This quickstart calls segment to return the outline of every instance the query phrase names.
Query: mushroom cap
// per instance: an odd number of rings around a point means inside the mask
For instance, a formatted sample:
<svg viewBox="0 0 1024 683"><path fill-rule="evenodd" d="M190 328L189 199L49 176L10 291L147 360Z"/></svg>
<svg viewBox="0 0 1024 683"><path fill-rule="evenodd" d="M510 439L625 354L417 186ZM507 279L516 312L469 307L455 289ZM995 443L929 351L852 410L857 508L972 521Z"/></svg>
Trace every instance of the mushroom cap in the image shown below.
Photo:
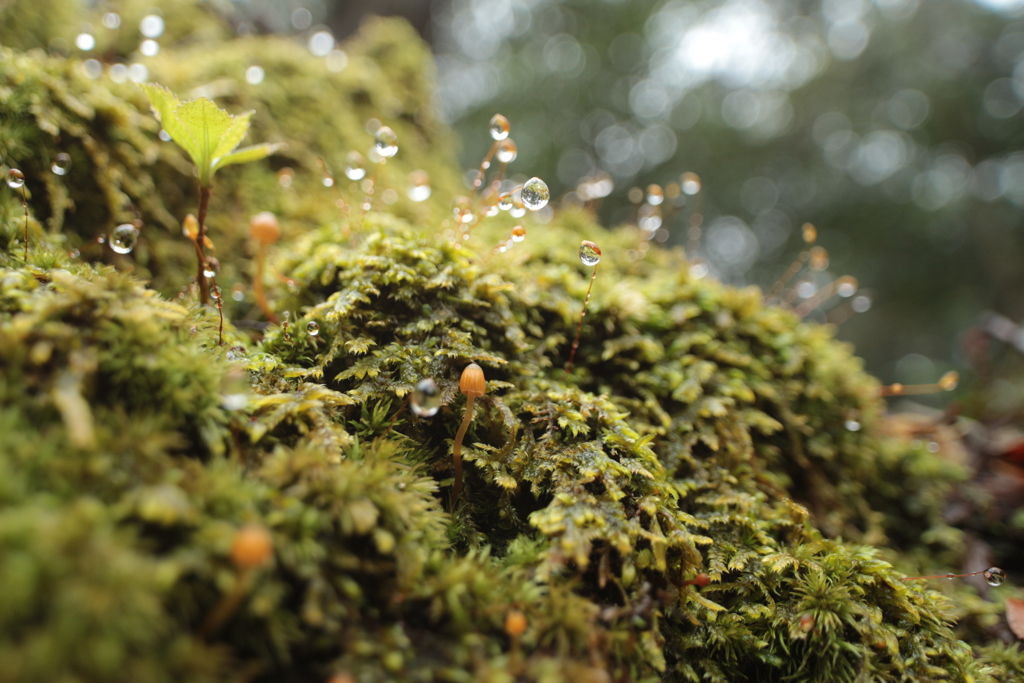
<svg viewBox="0 0 1024 683"><path fill-rule="evenodd" d="M257 241L264 245L272 244L280 238L281 234L281 229L277 218L272 212L264 211L253 216L250 220L250 235Z"/></svg>
<svg viewBox="0 0 1024 683"><path fill-rule="evenodd" d="M273 541L268 531L260 525L251 524L241 528L235 533L230 550L231 558L236 567L243 570L256 568L264 565L271 559L273 552Z"/></svg>
<svg viewBox="0 0 1024 683"><path fill-rule="evenodd" d="M486 380L482 369L477 363L470 363L464 370L461 376L459 386L461 392L468 396L483 396L486 392Z"/></svg>

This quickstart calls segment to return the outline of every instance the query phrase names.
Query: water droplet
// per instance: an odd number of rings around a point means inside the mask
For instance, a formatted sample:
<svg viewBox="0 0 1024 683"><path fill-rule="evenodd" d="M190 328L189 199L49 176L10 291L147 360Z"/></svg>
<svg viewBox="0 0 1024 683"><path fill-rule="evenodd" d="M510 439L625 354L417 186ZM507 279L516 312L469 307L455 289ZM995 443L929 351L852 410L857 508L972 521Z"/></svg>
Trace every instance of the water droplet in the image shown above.
<svg viewBox="0 0 1024 683"><path fill-rule="evenodd" d="M394 131L388 126L381 126L377 131L375 135L375 150L381 157L386 159L395 156L398 150L398 138Z"/></svg>
<svg viewBox="0 0 1024 683"><path fill-rule="evenodd" d="M854 420L847 420L845 423L845 427L848 431L855 432L859 431L861 429L861 425L858 421Z"/></svg>
<svg viewBox="0 0 1024 683"><path fill-rule="evenodd" d="M161 129L159 133L159 137L161 141L167 142L171 141L171 137L169 133L165 130Z"/></svg>
<svg viewBox="0 0 1024 683"><path fill-rule="evenodd" d="M281 187L286 189L291 187L294 177L294 172L292 168L288 167L285 167L278 171L278 182Z"/></svg>
<svg viewBox="0 0 1024 683"><path fill-rule="evenodd" d="M516 143L511 138L500 141L496 152L496 156L499 161L506 164L513 162L517 157L518 151Z"/></svg>
<svg viewBox="0 0 1024 683"><path fill-rule="evenodd" d="M339 49L334 49L326 56L326 65L328 70L334 73L338 73L344 70L347 66L348 62L348 58L346 53Z"/></svg>
<svg viewBox="0 0 1024 683"><path fill-rule="evenodd" d="M105 28L112 30L119 28L121 24L121 19L120 15L114 12L107 12L102 19L102 23Z"/></svg>
<svg viewBox="0 0 1024 683"><path fill-rule="evenodd" d="M702 186L700 177L696 173L690 172L684 172L681 177L681 181L682 191L687 195L692 196L700 192Z"/></svg>
<svg viewBox="0 0 1024 683"><path fill-rule="evenodd" d="M983 577L990 586L1000 586L1005 582L1006 578L1005 571L997 567L990 567L983 572Z"/></svg>
<svg viewBox="0 0 1024 683"><path fill-rule="evenodd" d="M508 211L513 208L514 205L512 195L502 195L499 199L498 205L499 209L504 211Z"/></svg>
<svg viewBox="0 0 1024 683"><path fill-rule="evenodd" d="M103 234L96 238L96 243L100 245L106 244L106 238Z"/></svg>
<svg viewBox="0 0 1024 683"><path fill-rule="evenodd" d="M10 169L8 174L7 181L8 186L13 189L17 189L23 187L25 183L25 177L22 171L18 169Z"/></svg>
<svg viewBox="0 0 1024 683"><path fill-rule="evenodd" d="M709 267L703 262L692 263L690 267L690 275L695 279L702 279L709 274Z"/></svg>
<svg viewBox="0 0 1024 683"><path fill-rule="evenodd" d="M940 379L938 383L941 389L945 391L950 391L956 388L960 377L956 371L951 371L944 374Z"/></svg>
<svg viewBox="0 0 1024 683"><path fill-rule="evenodd" d="M133 224L126 223L118 226L110 233L109 237L111 249L120 254L129 254L134 248L138 239L139 231Z"/></svg>
<svg viewBox="0 0 1024 683"><path fill-rule="evenodd" d="M220 385L221 403L224 408L231 411L243 410L247 405L249 391L248 372L244 367L234 366L222 377Z"/></svg>
<svg viewBox="0 0 1024 683"><path fill-rule="evenodd" d="M214 257L208 257L204 269L204 276L208 278L214 278L220 271L221 266L219 260Z"/></svg>
<svg viewBox="0 0 1024 683"><path fill-rule="evenodd" d="M92 34L83 32L78 35L75 40L75 44L77 48L83 51L90 51L95 48L96 43L95 38Z"/></svg>
<svg viewBox="0 0 1024 683"><path fill-rule="evenodd" d="M815 242L817 237L817 231L814 225L810 223L805 223L802 227L802 237L805 243L809 244Z"/></svg>
<svg viewBox="0 0 1024 683"><path fill-rule="evenodd" d="M579 251L579 257L583 264L587 266L596 266L601 259L601 251L597 244L590 241L584 240L581 244Z"/></svg>
<svg viewBox="0 0 1024 683"><path fill-rule="evenodd" d="M839 296L844 298L848 298L857 292L858 284L857 280L851 276L843 276L837 280L837 284L836 291Z"/></svg>
<svg viewBox="0 0 1024 683"><path fill-rule="evenodd" d="M95 59L88 59L83 64L83 68L86 76L89 78L94 80L99 78L103 72L103 67L102 63Z"/></svg>
<svg viewBox="0 0 1024 683"><path fill-rule="evenodd" d="M58 176L64 176L67 172L71 163L71 158L69 154L62 152L55 155L51 168L51 171Z"/></svg>
<svg viewBox="0 0 1024 683"><path fill-rule="evenodd" d="M334 179L329 176L325 176L322 180L322 184L326 187L332 187L335 183Z"/></svg>
<svg viewBox="0 0 1024 683"><path fill-rule="evenodd" d="M797 294L803 299L807 299L813 296L817 293L817 287L813 282L805 280L799 283L796 288Z"/></svg>
<svg viewBox="0 0 1024 683"><path fill-rule="evenodd" d="M345 175L351 180L358 181L364 178L366 174L364 157L358 151L352 151L347 154L344 170Z"/></svg>
<svg viewBox="0 0 1024 683"><path fill-rule="evenodd" d="M509 120L504 116L500 114L495 114L490 121L489 130L491 137L495 140L503 140L508 137L510 130Z"/></svg>
<svg viewBox="0 0 1024 683"><path fill-rule="evenodd" d="M319 324L315 321L309 321L306 326L306 330L307 334L314 337L318 335L320 330Z"/></svg>
<svg viewBox="0 0 1024 683"><path fill-rule="evenodd" d="M515 218L519 218L523 217L526 213L526 209L521 200L513 198L512 202L513 204L510 210L510 215Z"/></svg>
<svg viewBox="0 0 1024 683"><path fill-rule="evenodd" d="M458 196L453 201L453 215L457 222L464 224L470 223L474 218L472 211L472 204L470 198L463 196Z"/></svg>
<svg viewBox="0 0 1024 683"><path fill-rule="evenodd" d="M73 250L68 254L70 258L77 258L80 256L80 252L78 249L74 249L76 250Z"/></svg>
<svg viewBox="0 0 1024 683"><path fill-rule="evenodd" d="M870 297L866 295L861 295L854 298L851 305L853 310L858 313L863 313L869 310L872 305L872 301Z"/></svg>
<svg viewBox="0 0 1024 683"><path fill-rule="evenodd" d="M662 204L665 198L663 188L659 185L655 184L651 184L647 187L646 196L646 202L652 206L657 206Z"/></svg>
<svg viewBox="0 0 1024 683"><path fill-rule="evenodd" d="M328 31L318 31L311 36L308 43L309 49L313 55L320 57L326 56L335 48L335 40L332 34Z"/></svg>
<svg viewBox="0 0 1024 683"><path fill-rule="evenodd" d="M497 204L491 204L486 207L484 211L484 216L488 217L492 217L498 214L500 210Z"/></svg>
<svg viewBox="0 0 1024 683"><path fill-rule="evenodd" d="M424 201L430 197L432 193L432 189L429 183L429 176L424 170L416 170L409 175L410 186L406 193L409 199L415 202L420 202Z"/></svg>
<svg viewBox="0 0 1024 683"><path fill-rule="evenodd" d="M145 39L140 44L139 50L142 55L149 57L155 56L159 53L160 47L159 43L155 40L151 39Z"/></svg>
<svg viewBox="0 0 1024 683"><path fill-rule="evenodd" d="M249 66L245 73L245 77L247 82L252 85L257 85L263 82L265 76L265 72L263 68L257 65Z"/></svg>
<svg viewBox="0 0 1024 683"><path fill-rule="evenodd" d="M521 193L522 201L526 208L536 211L545 207L548 203L550 199L550 192L548 187L541 178L534 177L527 181L522 188Z"/></svg>
<svg viewBox="0 0 1024 683"><path fill-rule="evenodd" d="M410 399L410 407L414 414L420 417L431 417L437 413L441 404L441 393L439 388L434 380L430 378L426 378L419 381Z"/></svg>
<svg viewBox="0 0 1024 683"><path fill-rule="evenodd" d="M811 270L819 272L828 268L829 262L829 258L827 250L817 245L810 250L810 266Z"/></svg>
<svg viewBox="0 0 1024 683"><path fill-rule="evenodd" d="M515 226L512 230L511 234L511 238L513 242L521 242L525 239L526 235L526 229L522 226Z"/></svg>
<svg viewBox="0 0 1024 683"><path fill-rule="evenodd" d="M144 16L140 23L140 31L144 37L152 39L158 38L164 33L165 27L164 20L159 15L152 14Z"/></svg>

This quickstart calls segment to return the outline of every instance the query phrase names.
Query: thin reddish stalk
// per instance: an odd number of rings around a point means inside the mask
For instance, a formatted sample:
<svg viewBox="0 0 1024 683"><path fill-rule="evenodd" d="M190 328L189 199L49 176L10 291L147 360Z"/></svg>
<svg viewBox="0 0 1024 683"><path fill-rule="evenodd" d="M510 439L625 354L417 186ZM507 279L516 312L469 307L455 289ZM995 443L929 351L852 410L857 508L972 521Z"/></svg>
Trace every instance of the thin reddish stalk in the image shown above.
<svg viewBox="0 0 1024 683"><path fill-rule="evenodd" d="M576 333L566 368L566 374L570 374L572 369L574 358L579 345L582 326L591 294L594 281L596 279L597 265L595 265L591 280L587 292L583 308L581 312Z"/></svg>

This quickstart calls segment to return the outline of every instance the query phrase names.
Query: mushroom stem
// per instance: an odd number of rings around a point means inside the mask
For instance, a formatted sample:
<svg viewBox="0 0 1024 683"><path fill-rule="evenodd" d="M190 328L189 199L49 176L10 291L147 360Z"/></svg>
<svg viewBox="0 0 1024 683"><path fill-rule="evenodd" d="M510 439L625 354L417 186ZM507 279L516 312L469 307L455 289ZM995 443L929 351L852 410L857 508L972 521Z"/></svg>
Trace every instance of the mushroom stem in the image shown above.
<svg viewBox="0 0 1024 683"><path fill-rule="evenodd" d="M452 506L453 510L461 492L463 475L462 474L462 466L461 449L463 440L473 416L475 396L470 393L467 397L466 411L455 438L453 450L454 478L454 482L452 492Z"/></svg>

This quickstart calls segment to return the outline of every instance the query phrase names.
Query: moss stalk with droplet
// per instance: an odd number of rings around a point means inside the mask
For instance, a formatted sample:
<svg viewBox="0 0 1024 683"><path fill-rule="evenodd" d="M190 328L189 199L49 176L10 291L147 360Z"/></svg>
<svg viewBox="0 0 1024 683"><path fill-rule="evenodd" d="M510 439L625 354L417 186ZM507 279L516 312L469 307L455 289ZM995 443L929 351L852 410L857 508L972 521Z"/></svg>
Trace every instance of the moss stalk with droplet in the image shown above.
<svg viewBox="0 0 1024 683"><path fill-rule="evenodd" d="M596 278L597 269L601 255L601 250L595 243L585 240L581 244L579 255L582 262L586 265L593 265L594 269L592 274L579 320L576 332L566 367L566 374L570 374L572 369L575 355L579 345L582 326L591 295L593 284Z"/></svg>

